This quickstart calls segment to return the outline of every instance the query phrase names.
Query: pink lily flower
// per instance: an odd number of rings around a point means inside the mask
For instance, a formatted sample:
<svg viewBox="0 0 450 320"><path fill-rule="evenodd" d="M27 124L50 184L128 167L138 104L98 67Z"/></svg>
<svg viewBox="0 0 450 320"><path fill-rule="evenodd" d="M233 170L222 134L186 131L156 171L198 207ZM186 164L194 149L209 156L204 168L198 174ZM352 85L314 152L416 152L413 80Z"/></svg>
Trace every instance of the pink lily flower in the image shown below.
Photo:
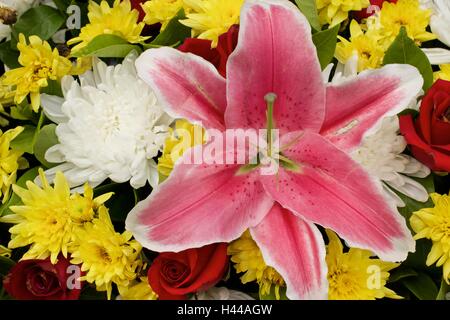
<svg viewBox="0 0 450 320"><path fill-rule="evenodd" d="M160 101L173 116L186 118L209 128L224 130L233 128L256 129L266 128L266 105L264 98L269 92L277 95L273 111L273 120L281 134L280 143L283 156L298 165L298 170L281 166L277 175L261 175L258 170L239 172L243 165L195 164L177 163L170 177L145 200L138 204L127 217L126 226L145 247L155 251L178 251L217 242L231 242L248 228L262 252L265 261L282 275L287 285L287 296L291 299L326 299L328 289L324 239L315 224L335 230L350 246L369 249L385 261L402 261L416 248L411 234L394 204L383 196L381 185L348 155L385 115L397 115L416 95L424 83L416 68L406 65L389 65L377 70L367 71L336 85L323 83L321 71L308 22L295 5L285 0L247 0L242 9L238 46L227 62L227 80L220 76L212 64L197 56L170 48L151 49L143 53L136 62L138 73L155 91ZM185 157L190 157L196 148L191 148Z"/></svg>

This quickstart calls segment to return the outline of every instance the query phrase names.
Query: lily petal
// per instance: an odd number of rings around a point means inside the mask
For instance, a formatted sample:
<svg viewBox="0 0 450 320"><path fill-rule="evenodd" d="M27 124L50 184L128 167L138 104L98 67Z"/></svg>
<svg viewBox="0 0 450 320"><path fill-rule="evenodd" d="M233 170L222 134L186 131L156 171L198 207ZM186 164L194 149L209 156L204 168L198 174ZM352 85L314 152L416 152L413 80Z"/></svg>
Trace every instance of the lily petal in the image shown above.
<svg viewBox="0 0 450 320"><path fill-rule="evenodd" d="M406 107L418 94L423 84L423 79L416 68L408 65L388 65L380 69L364 71L357 76L335 85L330 85L327 89L327 95L326 116L320 133L325 136L337 146L346 151L350 151L359 146L364 136L377 129L377 125L384 116L395 115Z"/></svg>
<svg viewBox="0 0 450 320"><path fill-rule="evenodd" d="M136 66L138 74L144 81L152 87L159 101L165 107L168 114L175 118L185 118L195 123L199 123L206 128L224 129L223 115L226 107L226 86L225 79L220 76L212 64L200 57L189 53L184 53L170 47L163 47L156 49L150 49L144 52L136 61Z"/></svg>
<svg viewBox="0 0 450 320"><path fill-rule="evenodd" d="M172 251L176 252L217 242L229 242L237 238L248 228L257 225L269 211L273 204L273 200L267 195L258 179L258 173L238 174L239 166L233 165L205 164L212 163L209 159L204 159L203 164L185 164L186 159L191 159L193 154L199 151L202 146L197 146L189 150L176 165L169 178L145 200L139 203L129 214L126 221L126 227L143 246L157 252Z"/></svg>
<svg viewBox="0 0 450 320"><path fill-rule="evenodd" d="M260 224L250 230L253 238L262 252L264 260L266 264L272 266L281 274L287 285L287 297L290 299L326 299L328 295L327 268L325 260L325 246L322 235L315 225L305 221L283 208L279 204L275 204L271 210Z"/></svg>
<svg viewBox="0 0 450 320"><path fill-rule="evenodd" d="M394 203L389 202L383 195L380 183L368 175L360 165L355 162L344 152L334 146L322 136L311 132L303 132L301 138L298 132L288 134L282 137L282 145L291 145L282 153L287 157L301 166L296 172L280 169L276 176L261 176L264 187L271 196L284 207L305 219L333 230L348 242L350 246L370 250L386 261L400 261L406 259L408 252L414 250L415 244L404 220L397 211Z"/></svg>
<svg viewBox="0 0 450 320"><path fill-rule="evenodd" d="M266 104L264 100L265 95L274 92L277 96L274 109L275 126L283 132L304 129L319 130L323 121L325 110L325 88L321 76L321 70L315 47L312 40L310 27L306 19L300 12L297 7L288 1L270 0L252 0L245 3L241 12L241 17L238 46L228 60L227 71L227 93L228 107L225 113L225 120L227 128L251 128L260 129L266 127Z"/></svg>

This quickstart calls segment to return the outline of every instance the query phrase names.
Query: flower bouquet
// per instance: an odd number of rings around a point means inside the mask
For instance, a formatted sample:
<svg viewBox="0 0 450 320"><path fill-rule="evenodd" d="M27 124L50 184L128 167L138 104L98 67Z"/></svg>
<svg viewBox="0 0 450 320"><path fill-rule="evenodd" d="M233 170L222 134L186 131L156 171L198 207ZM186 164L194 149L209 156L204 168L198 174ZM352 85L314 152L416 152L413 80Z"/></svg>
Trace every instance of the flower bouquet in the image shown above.
<svg viewBox="0 0 450 320"><path fill-rule="evenodd" d="M444 0L92 0L0 0L0 55L1 63L0 92L0 299L35 299L58 300L91 299L153 300L260 299L264 300L309 299L450 299L450 146L450 1Z"/></svg>

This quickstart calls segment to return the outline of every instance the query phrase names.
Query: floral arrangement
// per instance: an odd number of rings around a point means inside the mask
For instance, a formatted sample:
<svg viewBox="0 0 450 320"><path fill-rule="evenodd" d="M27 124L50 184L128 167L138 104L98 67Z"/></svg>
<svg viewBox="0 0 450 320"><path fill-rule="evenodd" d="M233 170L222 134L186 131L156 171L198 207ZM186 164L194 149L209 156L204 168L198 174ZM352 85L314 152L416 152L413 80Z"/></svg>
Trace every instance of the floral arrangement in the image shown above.
<svg viewBox="0 0 450 320"><path fill-rule="evenodd" d="M152 300L179 299L439 299L450 298L450 1L444 0L0 0L0 127L0 299L35 299L58 300L91 299Z"/></svg>

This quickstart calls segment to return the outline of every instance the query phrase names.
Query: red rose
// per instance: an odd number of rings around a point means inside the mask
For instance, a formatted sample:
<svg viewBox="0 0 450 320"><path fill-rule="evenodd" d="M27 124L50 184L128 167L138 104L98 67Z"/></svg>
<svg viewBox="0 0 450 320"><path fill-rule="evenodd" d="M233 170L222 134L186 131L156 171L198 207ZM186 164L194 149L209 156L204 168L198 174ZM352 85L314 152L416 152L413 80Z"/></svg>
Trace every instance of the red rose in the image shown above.
<svg viewBox="0 0 450 320"><path fill-rule="evenodd" d="M147 1L148 0L131 0L131 5L132 9L136 9L139 13L139 18L138 20L139 22L143 20L146 14L145 13L141 5L143 3Z"/></svg>
<svg viewBox="0 0 450 320"><path fill-rule="evenodd" d="M218 243L205 246L201 248L190 249L177 253L160 253L151 266L148 272L148 277L149 283L152 288L158 295L161 300L170 300L187 299L187 294L208 289L217 283L222 278L228 267L227 248L227 244L223 243Z"/></svg>
<svg viewBox="0 0 450 320"><path fill-rule="evenodd" d="M442 80L438 80L430 89L422 101L418 118L414 120L411 115L405 115L400 117L400 129L406 140L410 146L412 152L415 157L433 170L440 171L450 172L450 82Z"/></svg>
<svg viewBox="0 0 450 320"><path fill-rule="evenodd" d="M77 280L78 277L74 270L72 270L68 267L72 266L66 258L59 258L57 264L53 265L49 259L43 260L23 260L17 263L3 281L3 285L7 293L14 298L20 300L74 300L78 299L81 289L81 284ZM68 285L74 287L69 289Z"/></svg>
<svg viewBox="0 0 450 320"><path fill-rule="evenodd" d="M222 76L226 78L226 66L229 55L231 54L237 45L238 39L239 25L233 25L228 31L227 33L223 34L219 37L217 48L211 48L211 41L202 39L191 38L187 38L182 45L178 47L178 50L195 54L202 57L214 65Z"/></svg>
<svg viewBox="0 0 450 320"><path fill-rule="evenodd" d="M383 2L397 3L398 0L370 0L371 5L369 7L359 11L355 12L354 13L354 17L359 21L370 16L374 14L382 8ZM375 7L377 5L378 9Z"/></svg>

